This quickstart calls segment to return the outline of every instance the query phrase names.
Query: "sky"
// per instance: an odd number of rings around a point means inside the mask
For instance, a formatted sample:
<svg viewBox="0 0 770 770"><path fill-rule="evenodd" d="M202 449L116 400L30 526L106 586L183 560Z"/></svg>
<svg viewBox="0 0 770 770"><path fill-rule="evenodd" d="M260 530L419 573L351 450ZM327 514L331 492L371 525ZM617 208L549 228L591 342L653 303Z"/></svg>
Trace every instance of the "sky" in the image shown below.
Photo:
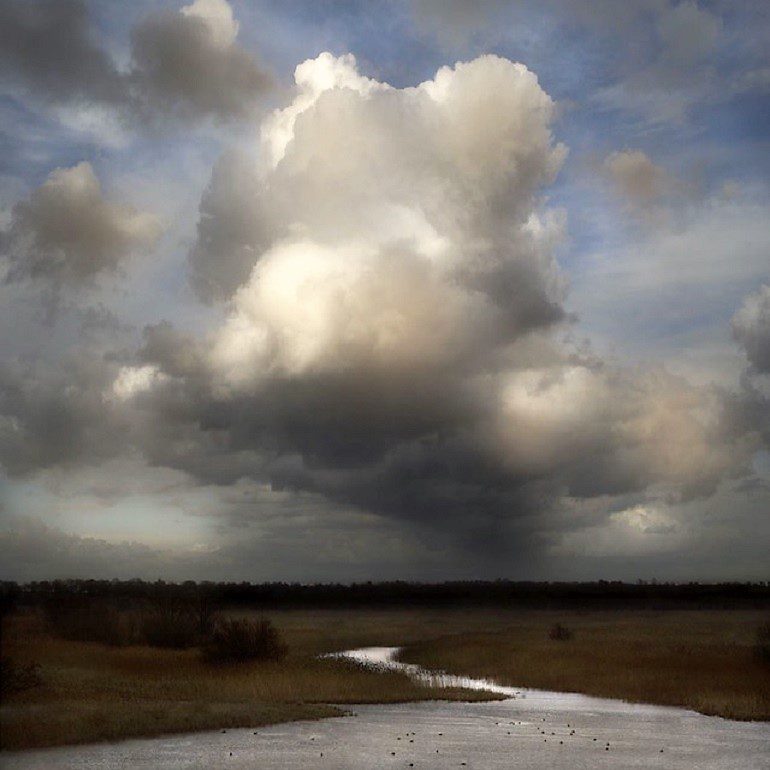
<svg viewBox="0 0 770 770"><path fill-rule="evenodd" d="M81 577L183 580L320 581L488 579L549 580L767 580L770 535L770 5L762 0L500 0L238 1L0 0L0 579L28 580Z"/></svg>

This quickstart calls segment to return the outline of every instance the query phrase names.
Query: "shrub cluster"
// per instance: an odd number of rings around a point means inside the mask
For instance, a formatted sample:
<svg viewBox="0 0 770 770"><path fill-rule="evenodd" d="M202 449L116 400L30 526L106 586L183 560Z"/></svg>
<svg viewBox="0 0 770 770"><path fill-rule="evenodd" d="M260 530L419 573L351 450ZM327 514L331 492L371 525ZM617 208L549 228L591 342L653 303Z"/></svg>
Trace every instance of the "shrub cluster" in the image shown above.
<svg viewBox="0 0 770 770"><path fill-rule="evenodd" d="M114 646L141 644L163 648L182 649L199 646L206 661L220 663L253 660L282 660L288 651L278 631L269 620L227 619L218 618L210 601L174 598L155 601L139 609L120 611L104 602L92 601L78 604L60 603L49 605L46 613L50 629L55 636L72 641L96 642Z"/></svg>
<svg viewBox="0 0 770 770"><path fill-rule="evenodd" d="M180 649L191 647L200 641L194 617L182 608L157 608L144 612L140 616L140 637L143 642L154 647Z"/></svg>
<svg viewBox="0 0 770 770"><path fill-rule="evenodd" d="M106 601L84 599L79 601L52 601L44 608L49 627L56 637L73 641L96 642L113 646L122 646L134 644L146 644L157 647L182 649L200 644L212 631L215 617L214 608L205 598L164 598L145 604L139 608L120 610Z"/></svg>
<svg viewBox="0 0 770 770"><path fill-rule="evenodd" d="M198 645L207 639L213 630L216 618L215 610L213 604L205 594L194 597L167 597L155 600L141 615L141 639L151 646L181 649Z"/></svg>
<svg viewBox="0 0 770 770"><path fill-rule="evenodd" d="M573 635L573 632L559 623L556 623L549 631L548 635L550 639L560 641L566 641L571 639Z"/></svg>
<svg viewBox="0 0 770 770"><path fill-rule="evenodd" d="M251 660L281 660L287 655L287 648L276 629L269 620L252 621L245 619L225 619L218 622L209 638L202 648L204 660L214 663L224 663L243 662Z"/></svg>

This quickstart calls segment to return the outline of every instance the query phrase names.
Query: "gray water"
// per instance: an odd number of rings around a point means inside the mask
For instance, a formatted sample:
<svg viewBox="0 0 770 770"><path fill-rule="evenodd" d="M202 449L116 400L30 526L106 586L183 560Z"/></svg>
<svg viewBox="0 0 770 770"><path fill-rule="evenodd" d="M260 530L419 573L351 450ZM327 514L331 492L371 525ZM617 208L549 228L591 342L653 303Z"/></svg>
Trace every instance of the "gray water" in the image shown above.
<svg viewBox="0 0 770 770"><path fill-rule="evenodd" d="M426 686L455 686L491 690L507 698L501 701L469 703L435 701L390 705L350 706L355 715L312 722L298 722L257 729L242 729L179 735L106 744L2 754L0 764L10 770L129 770L213 770L217 768L303 770L326 768L333 770L363 770L367 768L552 768L556 770L587 770L595 768L658 768L690 770L770 770L770 723L743 723L705 716L682 709L634 704L579 695L500 686L492 682L445 675L394 660L399 648L369 648L336 654L363 664L401 670Z"/></svg>

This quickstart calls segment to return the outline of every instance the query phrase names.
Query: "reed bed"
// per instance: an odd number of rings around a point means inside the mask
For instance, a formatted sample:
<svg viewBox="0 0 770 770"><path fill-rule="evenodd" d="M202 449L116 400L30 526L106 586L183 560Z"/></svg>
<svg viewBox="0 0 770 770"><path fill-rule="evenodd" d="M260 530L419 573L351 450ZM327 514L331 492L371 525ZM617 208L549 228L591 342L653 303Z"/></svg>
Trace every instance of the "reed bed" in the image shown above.
<svg viewBox="0 0 770 770"><path fill-rule="evenodd" d="M770 666L757 651L757 633L767 616L754 612L687 611L683 612L590 613L569 615L564 613L522 613L515 621L493 631L448 635L411 645L402 653L402 660L456 674L491 678L503 684L556 691L576 692L636 702L685 707L705 714L740 720L770 720ZM570 639L550 638L554 622L559 622L573 633Z"/></svg>

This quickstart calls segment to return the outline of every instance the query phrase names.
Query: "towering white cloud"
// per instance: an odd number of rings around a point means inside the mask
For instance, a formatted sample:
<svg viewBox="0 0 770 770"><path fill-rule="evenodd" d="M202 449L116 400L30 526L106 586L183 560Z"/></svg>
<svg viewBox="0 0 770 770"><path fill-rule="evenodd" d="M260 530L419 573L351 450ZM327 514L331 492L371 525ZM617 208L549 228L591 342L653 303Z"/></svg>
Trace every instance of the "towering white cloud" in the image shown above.
<svg viewBox="0 0 770 770"><path fill-rule="evenodd" d="M243 266L243 253L251 257L251 274L234 296L234 313L218 338L214 356L230 379L241 381L276 371L295 372L367 365L366 361L414 367L488 353L532 329L561 320L562 284L550 247L560 236L560 218L535 212L537 190L553 178L566 151L552 142L549 125L554 105L525 67L491 56L440 70L434 79L411 89L395 89L358 76L352 56L335 59L325 54L296 68L297 94L292 104L268 117L262 129L262 167L254 170L253 193L250 222L263 224L259 230L240 232L253 240L241 244L235 260ZM243 190L242 173L232 173L233 194L226 193L227 178L215 177L217 196L235 201ZM218 218L209 204L200 228L206 234L228 222L228 214ZM193 255L196 274L206 272L204 258L217 259L218 249L207 255L199 242ZM230 236L220 232L220 244Z"/></svg>
<svg viewBox="0 0 770 770"><path fill-rule="evenodd" d="M397 518L431 523L477 543L524 541L533 534L532 512L559 508L567 498L603 499L606 513L648 499L651 504L710 495L723 479L745 470L757 441L724 431L722 402L716 397L660 370L623 370L555 342L553 331L566 321L563 283L553 252L563 235L563 215L543 207L542 189L552 181L567 151L551 139L554 105L528 69L492 55L440 69L433 80L400 90L359 75L353 57L324 54L297 67L294 101L263 120L258 160L227 158L218 166L202 205L199 239L190 258L194 277L209 298L228 298L229 318L198 353L203 367L176 379L199 395L207 391L194 453L161 459L226 482L235 470ZM631 196L658 195L656 168L643 154L626 153L612 159Z"/></svg>

